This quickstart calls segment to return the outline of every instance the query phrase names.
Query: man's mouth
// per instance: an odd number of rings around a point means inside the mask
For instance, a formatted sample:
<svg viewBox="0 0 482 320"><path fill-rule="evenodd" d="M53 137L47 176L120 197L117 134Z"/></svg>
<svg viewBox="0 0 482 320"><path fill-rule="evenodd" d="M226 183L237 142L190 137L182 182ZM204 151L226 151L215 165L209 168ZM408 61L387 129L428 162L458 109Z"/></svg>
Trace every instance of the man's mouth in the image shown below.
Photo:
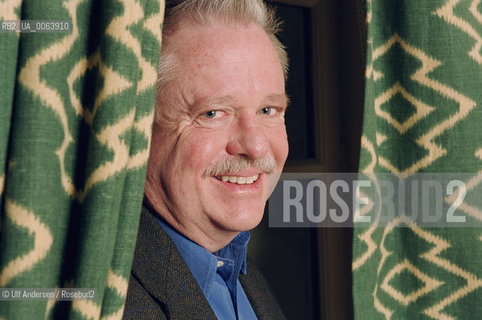
<svg viewBox="0 0 482 320"><path fill-rule="evenodd" d="M256 174L256 175L248 177L234 176L230 176L224 175L220 176L216 176L216 179L221 180L219 181L227 182L235 184L251 184L257 181L259 177L259 174Z"/></svg>

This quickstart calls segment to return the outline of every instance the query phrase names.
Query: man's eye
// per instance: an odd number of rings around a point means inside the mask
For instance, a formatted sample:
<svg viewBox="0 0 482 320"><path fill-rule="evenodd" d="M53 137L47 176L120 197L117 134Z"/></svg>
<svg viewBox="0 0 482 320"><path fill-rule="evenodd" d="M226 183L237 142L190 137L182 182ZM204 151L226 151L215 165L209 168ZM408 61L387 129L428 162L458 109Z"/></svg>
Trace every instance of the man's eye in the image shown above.
<svg viewBox="0 0 482 320"><path fill-rule="evenodd" d="M204 113L203 116L207 118L215 118L217 115L218 111L214 110L210 110L210 111Z"/></svg>
<svg viewBox="0 0 482 320"><path fill-rule="evenodd" d="M274 113L275 113L276 109L272 107L265 107L263 108L259 111L261 114L270 115Z"/></svg>

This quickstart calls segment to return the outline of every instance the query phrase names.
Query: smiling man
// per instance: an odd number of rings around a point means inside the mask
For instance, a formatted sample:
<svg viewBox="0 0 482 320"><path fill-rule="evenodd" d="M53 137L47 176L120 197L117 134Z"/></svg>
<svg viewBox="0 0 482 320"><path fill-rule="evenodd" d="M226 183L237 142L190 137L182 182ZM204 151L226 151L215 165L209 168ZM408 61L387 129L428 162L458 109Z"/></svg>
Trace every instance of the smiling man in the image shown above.
<svg viewBox="0 0 482 320"><path fill-rule="evenodd" d="M260 0L190 0L167 3L155 120L152 133L152 142L145 191L145 207L142 212L139 233L127 298L124 319L284 319L260 273L246 263L246 253L250 230L260 223L267 200L282 170L288 151L284 114L288 103L285 91L286 54L274 34L277 28L272 15Z"/></svg>

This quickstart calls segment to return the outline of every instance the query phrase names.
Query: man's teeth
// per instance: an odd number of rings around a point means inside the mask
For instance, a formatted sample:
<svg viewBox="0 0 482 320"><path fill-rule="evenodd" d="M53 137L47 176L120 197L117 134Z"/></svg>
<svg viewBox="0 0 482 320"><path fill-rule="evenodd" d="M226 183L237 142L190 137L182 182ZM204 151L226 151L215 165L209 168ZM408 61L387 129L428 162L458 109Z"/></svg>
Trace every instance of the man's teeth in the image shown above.
<svg viewBox="0 0 482 320"><path fill-rule="evenodd" d="M256 175L249 177L226 176L221 176L215 177L219 180L226 182L238 184L251 184L255 182L258 179L259 175L260 174L256 174Z"/></svg>

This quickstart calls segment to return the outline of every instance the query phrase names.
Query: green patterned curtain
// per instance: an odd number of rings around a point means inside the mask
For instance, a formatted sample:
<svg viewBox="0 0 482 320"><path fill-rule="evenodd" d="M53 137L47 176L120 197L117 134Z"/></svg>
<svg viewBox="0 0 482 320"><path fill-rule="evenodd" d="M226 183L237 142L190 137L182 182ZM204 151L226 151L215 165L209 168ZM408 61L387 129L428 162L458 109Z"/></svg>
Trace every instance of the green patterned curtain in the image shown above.
<svg viewBox="0 0 482 320"><path fill-rule="evenodd" d="M0 0L0 94L0 192L1 198L0 253L0 288L95 288L94 300L61 301L44 299L26 301L0 301L0 320L57 319L121 319L135 243L149 146L164 5L164 0L48 0ZM69 32L8 32L4 23L10 20L58 20L71 22Z"/></svg>
<svg viewBox="0 0 482 320"><path fill-rule="evenodd" d="M367 56L365 113L360 168L362 172L389 172L397 176L409 176L418 172L472 172L474 177L466 182L469 196L480 198L482 189L482 2L475 0L409 0L401 1L367 0ZM353 266L355 319L440 319L453 320L480 319L482 315L482 230L478 228L426 228L400 222L383 227L359 228L355 229ZM482 210L467 200L460 208L463 215L482 222Z"/></svg>

